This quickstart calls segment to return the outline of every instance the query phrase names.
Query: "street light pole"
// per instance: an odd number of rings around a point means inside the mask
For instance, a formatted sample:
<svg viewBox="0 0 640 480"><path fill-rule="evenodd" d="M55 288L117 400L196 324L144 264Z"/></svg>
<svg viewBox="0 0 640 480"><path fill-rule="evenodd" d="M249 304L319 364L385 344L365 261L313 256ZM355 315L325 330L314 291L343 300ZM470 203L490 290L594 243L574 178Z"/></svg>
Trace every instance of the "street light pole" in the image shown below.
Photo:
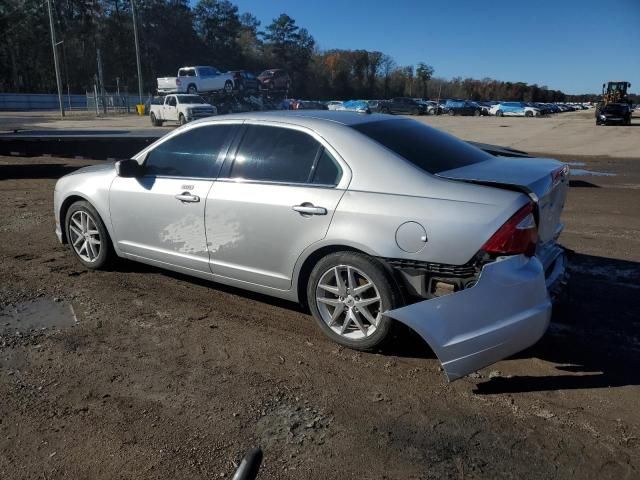
<svg viewBox="0 0 640 480"><path fill-rule="evenodd" d="M139 104L142 104L142 78L140 58L139 43L138 34L136 13L135 6L135 0L131 0L132 17L133 21L134 34L136 55L137 69L138 82L139 98Z"/></svg>
<svg viewBox="0 0 640 480"><path fill-rule="evenodd" d="M57 52L57 47L54 24L52 10L51 0L47 0L49 19L51 34L52 49L53 49L54 66L55 70L60 112L61 117L65 116L64 108L62 98L62 89L61 82L60 71Z"/></svg>

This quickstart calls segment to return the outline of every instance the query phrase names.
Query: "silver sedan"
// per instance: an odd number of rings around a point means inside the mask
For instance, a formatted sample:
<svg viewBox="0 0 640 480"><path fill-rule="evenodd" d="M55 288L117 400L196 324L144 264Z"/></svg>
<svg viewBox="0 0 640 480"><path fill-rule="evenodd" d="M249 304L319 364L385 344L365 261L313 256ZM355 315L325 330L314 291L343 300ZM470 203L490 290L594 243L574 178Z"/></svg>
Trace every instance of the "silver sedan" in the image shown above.
<svg viewBox="0 0 640 480"><path fill-rule="evenodd" d="M54 197L57 236L87 268L99 269L118 256L307 305L321 330L334 341L357 350L379 349L398 321L419 333L438 356L449 379L453 380L530 346L544 334L550 318L552 294L564 280L565 255L556 241L562 229L560 218L568 186L568 167L554 160L528 157L511 158L509 150L481 149L413 120L385 115L323 111L298 111L230 115L197 121L168 134L129 160L83 168L57 181Z"/></svg>

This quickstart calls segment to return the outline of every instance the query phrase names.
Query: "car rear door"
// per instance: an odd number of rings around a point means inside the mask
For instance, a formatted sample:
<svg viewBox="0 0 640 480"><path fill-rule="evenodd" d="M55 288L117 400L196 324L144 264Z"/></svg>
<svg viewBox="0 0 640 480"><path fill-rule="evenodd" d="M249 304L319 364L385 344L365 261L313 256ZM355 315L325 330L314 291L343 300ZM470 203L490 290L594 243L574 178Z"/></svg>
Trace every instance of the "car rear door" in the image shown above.
<svg viewBox="0 0 640 480"><path fill-rule="evenodd" d="M218 276L282 290L290 289L295 263L304 249L325 237L333 214L351 175L331 147L309 130L280 124L256 123L246 126L238 146L231 151L219 176L208 195L205 215L206 231L211 261L211 271Z"/></svg>
<svg viewBox="0 0 640 480"><path fill-rule="evenodd" d="M147 153L143 166L143 175L136 178L116 177L111 186L109 196L111 220L115 233L115 241L120 251L132 258L164 266L179 267L188 272L202 272L210 274L209 261L204 222L204 215L207 195L218 172L236 126L232 124L219 124L198 126L169 137Z"/></svg>

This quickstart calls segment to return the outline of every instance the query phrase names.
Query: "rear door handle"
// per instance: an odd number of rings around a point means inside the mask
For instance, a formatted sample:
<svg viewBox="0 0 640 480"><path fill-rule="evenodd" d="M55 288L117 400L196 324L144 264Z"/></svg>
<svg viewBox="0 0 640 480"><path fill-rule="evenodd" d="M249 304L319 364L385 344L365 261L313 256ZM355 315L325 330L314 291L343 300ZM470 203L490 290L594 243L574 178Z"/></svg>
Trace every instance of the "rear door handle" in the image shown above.
<svg viewBox="0 0 640 480"><path fill-rule="evenodd" d="M291 208L295 211L303 215L327 215L327 209L323 207L314 206L313 204L306 202L300 205L295 205Z"/></svg>
<svg viewBox="0 0 640 480"><path fill-rule="evenodd" d="M193 203L198 202L200 201L200 197L195 195L193 195L188 192L183 192L183 193L175 195L176 199L181 201L182 202L189 202Z"/></svg>

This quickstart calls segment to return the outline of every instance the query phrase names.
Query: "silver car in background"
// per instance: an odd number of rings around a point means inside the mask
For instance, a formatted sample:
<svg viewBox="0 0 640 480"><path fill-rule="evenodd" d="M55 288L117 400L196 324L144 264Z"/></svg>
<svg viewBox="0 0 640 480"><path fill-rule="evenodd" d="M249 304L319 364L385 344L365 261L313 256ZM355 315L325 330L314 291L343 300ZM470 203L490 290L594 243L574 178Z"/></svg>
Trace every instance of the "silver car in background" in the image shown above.
<svg viewBox="0 0 640 480"><path fill-rule="evenodd" d="M551 294L564 279L565 254L556 241L562 229L560 217L568 187L568 167L552 159L498 157L416 121L387 115L323 111L240 113L200 120L169 133L130 160L83 168L57 181L54 198L57 237L89 268L101 268L115 256L306 304L323 332L341 345L363 350L376 349L387 339L395 322L404 323L424 338L440 360L450 381L531 346L544 334L551 316Z"/></svg>

